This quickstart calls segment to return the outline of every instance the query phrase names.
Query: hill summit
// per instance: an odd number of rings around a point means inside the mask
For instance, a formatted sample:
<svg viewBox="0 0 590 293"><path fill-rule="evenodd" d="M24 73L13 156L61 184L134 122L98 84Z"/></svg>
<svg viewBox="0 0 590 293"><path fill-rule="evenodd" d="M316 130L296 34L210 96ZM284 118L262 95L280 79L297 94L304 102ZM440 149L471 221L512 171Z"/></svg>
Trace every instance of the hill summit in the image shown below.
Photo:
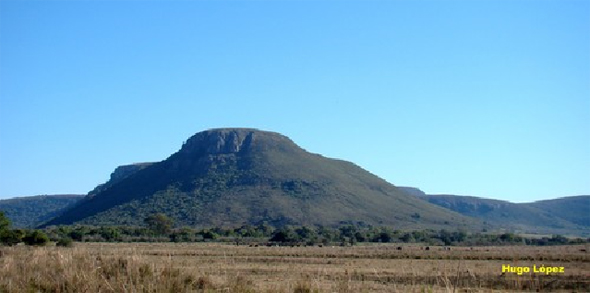
<svg viewBox="0 0 590 293"><path fill-rule="evenodd" d="M344 223L361 223L375 225L387 225L403 228L439 228L477 225L474 220L426 202L405 193L393 185L350 162L327 158L304 150L287 137L278 133L246 128L222 128L199 132L187 140L178 152L160 162L125 168L125 176L116 176L89 195L77 205L45 225L52 225L77 223L99 225L141 225L144 218L153 213L165 213L180 226L204 227L267 223L275 226L292 225L338 225Z"/></svg>

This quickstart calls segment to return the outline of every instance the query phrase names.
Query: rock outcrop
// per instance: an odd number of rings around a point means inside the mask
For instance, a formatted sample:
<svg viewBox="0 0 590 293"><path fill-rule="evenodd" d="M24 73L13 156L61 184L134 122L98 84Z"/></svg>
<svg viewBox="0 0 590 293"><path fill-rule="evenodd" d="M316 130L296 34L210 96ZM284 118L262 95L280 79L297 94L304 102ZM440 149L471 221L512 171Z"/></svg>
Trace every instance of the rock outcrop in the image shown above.
<svg viewBox="0 0 590 293"><path fill-rule="evenodd" d="M249 146L252 141L256 129L214 129L199 133L188 139L186 143L182 146L181 152L192 153L200 153L205 152L209 154L218 154L237 153Z"/></svg>

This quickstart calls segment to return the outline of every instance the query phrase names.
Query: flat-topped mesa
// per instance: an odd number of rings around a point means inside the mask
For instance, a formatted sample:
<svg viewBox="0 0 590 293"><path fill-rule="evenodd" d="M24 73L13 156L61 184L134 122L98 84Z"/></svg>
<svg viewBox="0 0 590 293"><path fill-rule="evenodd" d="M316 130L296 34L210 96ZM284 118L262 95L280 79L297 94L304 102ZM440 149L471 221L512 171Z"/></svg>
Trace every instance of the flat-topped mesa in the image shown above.
<svg viewBox="0 0 590 293"><path fill-rule="evenodd" d="M239 153L252 147L253 140L266 139L270 138L275 141L278 140L292 142L291 140L284 136L277 133L250 128L216 128L197 133L186 141L183 145L180 151L182 153L195 153L218 154L224 154Z"/></svg>
<svg viewBox="0 0 590 293"><path fill-rule="evenodd" d="M49 222L44 226L76 223L98 225L142 225L145 218L154 213L165 212L181 226L212 227L269 224L278 227L286 225L333 225L363 222L372 225L394 225L398 228L418 226L440 229L447 227L447 222L457 222L459 226L477 225L472 220L402 192L393 185L350 162L331 159L306 151L286 136L277 133L248 128L220 128L197 133L188 139L179 151L165 159L133 173L137 166L123 167L115 172L112 179L125 178L113 184L108 182L80 203ZM416 213L421 215L419 221L414 217Z"/></svg>

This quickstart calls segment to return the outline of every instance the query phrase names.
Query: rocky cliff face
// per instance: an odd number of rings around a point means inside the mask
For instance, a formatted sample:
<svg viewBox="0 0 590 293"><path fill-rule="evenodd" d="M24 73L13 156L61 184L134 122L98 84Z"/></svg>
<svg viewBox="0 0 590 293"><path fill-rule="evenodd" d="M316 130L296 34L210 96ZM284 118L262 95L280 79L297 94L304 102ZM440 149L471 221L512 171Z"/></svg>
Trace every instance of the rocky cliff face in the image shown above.
<svg viewBox="0 0 590 293"><path fill-rule="evenodd" d="M255 130L251 129L221 129L219 130L211 130L198 133L189 139L183 146L181 151L186 152L204 152L210 154L239 153L243 148L247 148L251 143Z"/></svg>
<svg viewBox="0 0 590 293"><path fill-rule="evenodd" d="M265 144L269 143L286 144L290 147L298 148L289 138L277 133L248 128L226 128L222 129L213 129L197 133L186 141L179 153L186 154L211 154L209 155L223 154L242 153L251 149L253 145L260 141L264 141Z"/></svg>

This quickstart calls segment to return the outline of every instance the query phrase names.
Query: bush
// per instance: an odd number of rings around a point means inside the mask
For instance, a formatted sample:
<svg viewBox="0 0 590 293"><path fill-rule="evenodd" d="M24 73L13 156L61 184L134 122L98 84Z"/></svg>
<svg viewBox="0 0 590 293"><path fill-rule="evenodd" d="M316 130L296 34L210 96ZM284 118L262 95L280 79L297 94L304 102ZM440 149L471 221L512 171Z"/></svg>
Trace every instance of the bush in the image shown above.
<svg viewBox="0 0 590 293"><path fill-rule="evenodd" d="M23 238L23 242L27 245L36 246L42 246L46 245L49 241L49 238L43 231L39 230L34 230L31 232L27 233L27 235Z"/></svg>
<svg viewBox="0 0 590 293"><path fill-rule="evenodd" d="M274 242L284 242L282 243L289 242L296 242L299 240L298 236L291 228L287 227L286 227L279 230L275 231L269 241Z"/></svg>
<svg viewBox="0 0 590 293"><path fill-rule="evenodd" d="M12 230L8 230L8 229L1 232L0 233L0 242L3 244L8 246L12 246L22 242L22 238L23 238L25 234L23 230L18 229Z"/></svg>
<svg viewBox="0 0 590 293"><path fill-rule="evenodd" d="M73 245L73 240L70 238L69 238L65 237L67 238L62 238L57 241L56 246L63 247L72 247Z"/></svg>

